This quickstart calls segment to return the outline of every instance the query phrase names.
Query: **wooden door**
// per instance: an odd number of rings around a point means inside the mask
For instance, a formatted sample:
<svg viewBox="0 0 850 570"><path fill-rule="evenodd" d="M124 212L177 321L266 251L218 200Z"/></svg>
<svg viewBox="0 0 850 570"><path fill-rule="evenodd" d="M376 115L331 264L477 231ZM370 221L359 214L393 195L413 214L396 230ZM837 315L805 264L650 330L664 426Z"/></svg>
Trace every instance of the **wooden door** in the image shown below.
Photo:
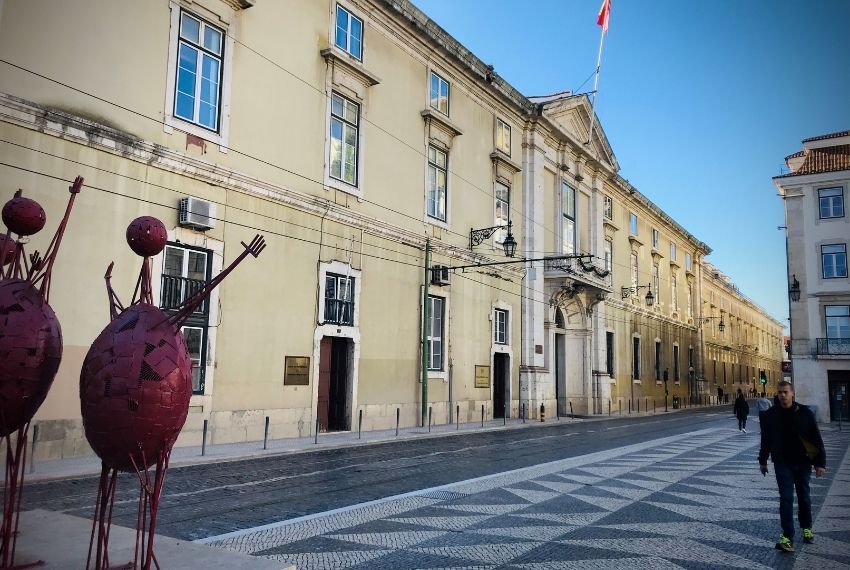
<svg viewBox="0 0 850 570"><path fill-rule="evenodd" d="M328 418L330 394L331 375L332 365L332 337L323 337L320 343L319 379L318 388L317 415L319 419L319 428L321 432L328 432Z"/></svg>

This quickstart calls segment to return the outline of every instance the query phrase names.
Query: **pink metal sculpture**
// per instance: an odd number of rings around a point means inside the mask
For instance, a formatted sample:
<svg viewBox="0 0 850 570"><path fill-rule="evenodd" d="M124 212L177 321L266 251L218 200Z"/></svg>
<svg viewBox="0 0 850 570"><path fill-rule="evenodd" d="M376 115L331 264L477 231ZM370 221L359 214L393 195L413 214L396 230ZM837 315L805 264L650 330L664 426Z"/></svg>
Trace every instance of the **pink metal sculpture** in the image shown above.
<svg viewBox="0 0 850 570"><path fill-rule="evenodd" d="M195 294L187 299L169 315L153 305L151 286L151 257L162 251L166 243L166 231L161 221L152 217L139 217L127 228L126 239L132 250L144 259L134 295L133 303L124 309L111 286L112 263L105 275L110 303L111 322L95 340L83 363L80 382L81 408L86 437L103 462L87 563L98 570L109 568L108 544L117 471L135 472L139 478L140 490L137 518L135 560L125 567L149 570L152 564L159 568L153 549L158 509L172 448L186 419L192 390L191 363L186 343L179 327L205 300L216 286L249 254L257 257L265 247L264 237L257 235L236 260ZM148 469L155 465L153 475Z"/></svg>
<svg viewBox="0 0 850 570"><path fill-rule="evenodd" d="M58 319L48 303L53 265L76 197L83 185L83 177L77 177L70 189L71 195L63 218L44 256L35 251L27 258L25 244L29 237L42 229L46 221L45 211L36 201L23 197L20 190L2 208L2 219L8 230L5 235L0 235L0 435L6 447L6 462L2 528L0 532L0 569L21 568L42 564L38 563L22 566L14 566L16 540L26 457L26 447L30 422L46 397L59 366L62 354L62 334Z"/></svg>

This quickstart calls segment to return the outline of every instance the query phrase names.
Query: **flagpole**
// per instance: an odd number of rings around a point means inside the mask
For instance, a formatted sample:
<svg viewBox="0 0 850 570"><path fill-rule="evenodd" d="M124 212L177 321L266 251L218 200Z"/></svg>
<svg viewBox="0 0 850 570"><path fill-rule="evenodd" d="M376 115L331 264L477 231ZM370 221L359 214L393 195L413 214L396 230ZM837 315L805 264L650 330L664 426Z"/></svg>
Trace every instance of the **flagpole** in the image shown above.
<svg viewBox="0 0 850 570"><path fill-rule="evenodd" d="M591 123L588 135L588 139L585 145L590 145L595 121L595 103L597 95L599 77L601 66L601 60L606 32L604 26L601 32L596 71L595 69L595 75L593 91L593 97L591 103Z"/></svg>

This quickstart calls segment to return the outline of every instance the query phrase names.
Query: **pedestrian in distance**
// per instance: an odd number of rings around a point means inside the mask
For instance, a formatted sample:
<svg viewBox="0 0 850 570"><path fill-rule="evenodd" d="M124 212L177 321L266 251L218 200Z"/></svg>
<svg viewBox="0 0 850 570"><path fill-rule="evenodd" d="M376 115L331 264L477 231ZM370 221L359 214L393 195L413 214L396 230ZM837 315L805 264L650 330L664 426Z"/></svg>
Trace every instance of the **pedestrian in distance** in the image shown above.
<svg viewBox="0 0 850 570"><path fill-rule="evenodd" d="M746 433L746 424L749 411L749 406L743 394L741 389L738 389L736 398L734 402L733 409L735 415L738 420L738 428L740 432Z"/></svg>
<svg viewBox="0 0 850 570"><path fill-rule="evenodd" d="M824 475L826 462L825 448L813 413L808 407L795 402L793 388L790 382L779 381L777 394L780 404L772 407L764 413L761 425L761 443L758 458L760 470L764 477L768 472L767 459L771 456L780 497L780 519L782 531L775 548L785 552L795 552L793 541L795 532L793 516L794 493L796 488L798 508L798 519L805 544L813 543L810 485L811 472L813 468L818 479Z"/></svg>
<svg viewBox="0 0 850 570"><path fill-rule="evenodd" d="M759 398L756 403L757 410L758 412L760 425L762 424L765 412L772 407L772 405L769 399L767 399L765 392L762 392Z"/></svg>

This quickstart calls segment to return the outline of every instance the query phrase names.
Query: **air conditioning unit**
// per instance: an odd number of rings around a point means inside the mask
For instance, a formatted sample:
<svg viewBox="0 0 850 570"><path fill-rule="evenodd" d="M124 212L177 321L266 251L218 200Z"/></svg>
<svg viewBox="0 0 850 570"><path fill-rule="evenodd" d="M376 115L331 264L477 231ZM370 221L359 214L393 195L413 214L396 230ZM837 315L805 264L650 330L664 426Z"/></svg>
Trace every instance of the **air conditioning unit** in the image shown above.
<svg viewBox="0 0 850 570"><path fill-rule="evenodd" d="M179 207L179 225L189 227L200 230L207 230L215 227L216 217L216 206L214 203L191 197L180 198Z"/></svg>
<svg viewBox="0 0 850 570"><path fill-rule="evenodd" d="M450 274L448 266L438 265L433 265L431 271L431 284L439 286L444 286L450 284Z"/></svg>

